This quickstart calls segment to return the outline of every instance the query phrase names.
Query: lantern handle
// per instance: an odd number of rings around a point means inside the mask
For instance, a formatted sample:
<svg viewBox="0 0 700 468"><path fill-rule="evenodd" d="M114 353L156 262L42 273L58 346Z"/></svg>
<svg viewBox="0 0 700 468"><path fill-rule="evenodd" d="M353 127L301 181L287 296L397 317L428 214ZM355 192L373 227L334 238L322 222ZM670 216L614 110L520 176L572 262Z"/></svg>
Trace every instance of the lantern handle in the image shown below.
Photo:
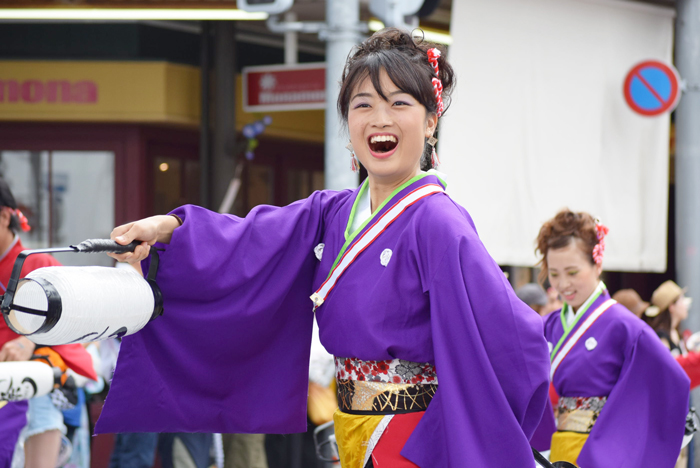
<svg viewBox="0 0 700 468"><path fill-rule="evenodd" d="M76 245L71 245L70 248L79 253L112 253L121 254L134 251L136 247L142 243L141 241L134 241L129 244L123 245L117 243L116 241L108 239L88 239Z"/></svg>
<svg viewBox="0 0 700 468"><path fill-rule="evenodd" d="M164 249L158 249L152 245L150 248L150 254L151 258L148 272L145 279L150 286L154 295L155 305L154 311L151 317L151 320L155 319L163 314L163 296L161 291L156 282L156 277L159 266L159 256L158 251Z"/></svg>

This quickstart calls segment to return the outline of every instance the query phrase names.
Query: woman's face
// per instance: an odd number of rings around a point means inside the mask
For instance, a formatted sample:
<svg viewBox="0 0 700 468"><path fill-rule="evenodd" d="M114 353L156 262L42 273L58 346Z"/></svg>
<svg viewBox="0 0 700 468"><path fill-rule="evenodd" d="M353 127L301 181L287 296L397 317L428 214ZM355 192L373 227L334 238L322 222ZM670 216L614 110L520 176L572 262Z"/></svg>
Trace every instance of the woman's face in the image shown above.
<svg viewBox="0 0 700 468"><path fill-rule="evenodd" d="M10 235L10 234L14 235L9 227L11 223L12 210L7 207L2 207L0 210L0 236Z"/></svg>
<svg viewBox="0 0 700 468"><path fill-rule="evenodd" d="M669 307L669 311L673 320L677 323L679 323L687 319L688 315L689 306L688 301L684 295L685 294L681 294L679 298L673 303Z"/></svg>
<svg viewBox="0 0 700 468"><path fill-rule="evenodd" d="M602 269L602 265L592 264L579 245L580 241L576 240L569 243L566 247L558 249L549 249L546 254L547 258L549 282L566 302L576 310L584 303L597 287Z"/></svg>
<svg viewBox="0 0 700 468"><path fill-rule="evenodd" d="M367 170L370 177L385 183L399 183L416 175L420 169L420 160L425 144L425 139L433 134L438 119L434 114L428 115L425 107L412 96L399 89L389 78L386 72L382 71L380 76L381 88L389 101L385 101L377 92L368 76L352 91L348 114L348 124L352 146L358 159Z"/></svg>

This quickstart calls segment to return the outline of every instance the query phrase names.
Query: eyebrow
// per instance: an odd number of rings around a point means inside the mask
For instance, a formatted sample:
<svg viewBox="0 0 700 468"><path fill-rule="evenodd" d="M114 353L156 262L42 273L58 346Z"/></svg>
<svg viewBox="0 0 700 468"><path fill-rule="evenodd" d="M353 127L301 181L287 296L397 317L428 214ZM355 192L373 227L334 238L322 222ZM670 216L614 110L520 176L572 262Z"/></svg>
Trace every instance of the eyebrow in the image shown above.
<svg viewBox="0 0 700 468"><path fill-rule="evenodd" d="M352 97L350 101L354 100L355 98L362 97L369 97L373 96L369 93L358 93Z"/></svg>
<svg viewBox="0 0 700 468"><path fill-rule="evenodd" d="M370 97L374 96L370 93L364 92L363 93L359 93L353 96L350 100L351 101L359 97ZM399 89L395 91L388 94L389 97L399 94L410 94L405 91Z"/></svg>

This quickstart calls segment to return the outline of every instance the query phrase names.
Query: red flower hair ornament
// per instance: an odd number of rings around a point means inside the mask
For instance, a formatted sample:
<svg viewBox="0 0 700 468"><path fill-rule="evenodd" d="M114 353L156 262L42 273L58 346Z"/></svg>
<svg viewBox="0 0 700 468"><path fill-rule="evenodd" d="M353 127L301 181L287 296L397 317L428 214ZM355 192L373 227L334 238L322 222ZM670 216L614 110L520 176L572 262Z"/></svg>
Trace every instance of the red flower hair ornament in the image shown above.
<svg viewBox="0 0 700 468"><path fill-rule="evenodd" d="M437 105L436 113L438 118L440 118L444 111L444 104L442 98L443 86L441 81L439 78L439 67L438 60L441 55L441 51L436 48L431 48L427 50L428 60L432 67L435 73L435 77L432 78L432 84L434 89L434 93ZM432 136L428 139L428 143L432 148L431 163L433 167L437 167L440 163L435 149L435 145L438 139Z"/></svg>
<svg viewBox="0 0 700 468"><path fill-rule="evenodd" d="M16 215L19 220L20 226L23 232L27 232L31 230L31 226L29 225L28 220L24 214L18 209L13 209L9 207L5 207L10 213L12 215Z"/></svg>
<svg viewBox="0 0 700 468"><path fill-rule="evenodd" d="M596 219L595 224L596 231L596 235L599 243L595 245L593 249L592 255L595 263L599 265L602 264L605 247L605 237L609 232L609 228L601 223L600 220Z"/></svg>
<svg viewBox="0 0 700 468"><path fill-rule="evenodd" d="M441 55L440 50L436 48L432 48L427 51L428 59L434 71L436 76L432 78L432 82L434 90L435 97L437 104L437 115L439 119L444 111L444 106L442 98L443 86L441 81L439 78L439 69L438 60Z"/></svg>

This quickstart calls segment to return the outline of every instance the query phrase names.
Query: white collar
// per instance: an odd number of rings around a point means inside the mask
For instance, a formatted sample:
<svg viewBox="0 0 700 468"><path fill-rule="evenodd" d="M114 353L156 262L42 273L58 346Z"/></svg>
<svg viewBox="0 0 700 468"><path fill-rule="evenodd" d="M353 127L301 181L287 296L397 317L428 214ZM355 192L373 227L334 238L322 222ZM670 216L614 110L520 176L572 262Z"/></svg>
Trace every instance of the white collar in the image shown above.
<svg viewBox="0 0 700 468"><path fill-rule="evenodd" d="M355 215L352 221L352 225L350 227L350 232L354 232L368 219L372 216L371 207L370 188L368 183L367 190L360 194L357 205Z"/></svg>

